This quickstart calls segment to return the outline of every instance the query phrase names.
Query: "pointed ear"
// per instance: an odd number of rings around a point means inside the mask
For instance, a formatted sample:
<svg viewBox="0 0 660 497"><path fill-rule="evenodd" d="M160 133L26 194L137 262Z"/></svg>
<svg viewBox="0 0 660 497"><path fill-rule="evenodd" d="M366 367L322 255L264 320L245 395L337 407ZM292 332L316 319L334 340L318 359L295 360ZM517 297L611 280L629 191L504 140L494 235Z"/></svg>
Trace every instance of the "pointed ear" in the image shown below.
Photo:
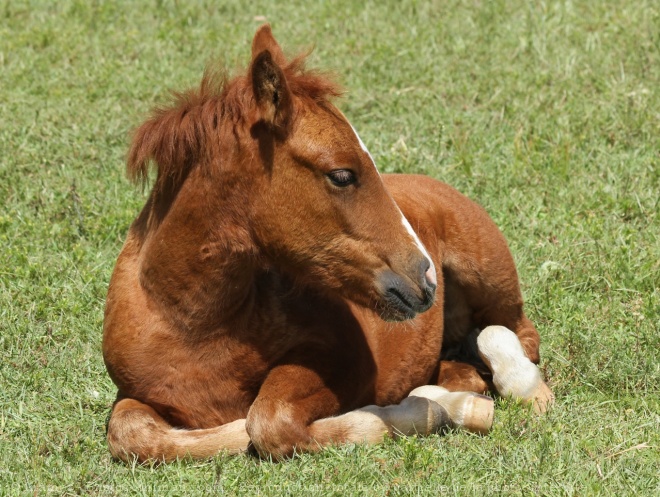
<svg viewBox="0 0 660 497"><path fill-rule="evenodd" d="M277 129L281 132L285 132L293 111L292 96L284 72L269 49L265 49L253 56L250 72L253 92L261 120ZM263 28L257 34L261 33Z"/></svg>
<svg viewBox="0 0 660 497"><path fill-rule="evenodd" d="M266 50L270 52L273 59L280 67L284 66L287 62L281 48L273 35L269 24L263 24L256 32L252 44L252 58L253 60L262 52Z"/></svg>

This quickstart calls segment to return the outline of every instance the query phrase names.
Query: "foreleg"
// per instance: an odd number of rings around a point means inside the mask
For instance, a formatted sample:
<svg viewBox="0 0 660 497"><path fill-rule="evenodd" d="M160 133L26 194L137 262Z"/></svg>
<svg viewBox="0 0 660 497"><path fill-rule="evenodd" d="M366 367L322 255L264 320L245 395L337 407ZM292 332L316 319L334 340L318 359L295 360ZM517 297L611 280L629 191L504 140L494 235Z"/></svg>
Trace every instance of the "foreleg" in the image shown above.
<svg viewBox="0 0 660 497"><path fill-rule="evenodd" d="M125 398L118 401L113 408L107 430L107 438L110 451L113 457L128 462L135 460L139 462L154 461L168 462L180 458L189 457L200 459L211 457L223 451L230 453L238 453L247 451L249 439L245 427L245 418L224 425L208 429L197 429L189 430L174 428L168 423L151 407L137 400Z"/></svg>
<svg viewBox="0 0 660 497"><path fill-rule="evenodd" d="M270 373L248 413L246 427L254 448L260 456L281 459L289 457L298 452L314 452L328 445L346 443L379 443L387 436L394 436L433 433L451 422L445 410L436 403L425 398L413 397L404 399L400 404L384 407L371 405L340 414L345 405L359 404L361 386L349 375L333 378L329 371L331 364L324 364L317 360L314 366L297 363L277 366ZM335 374L341 368L332 368Z"/></svg>
<svg viewBox="0 0 660 497"><path fill-rule="evenodd" d="M422 397L432 400L446 410L452 426L456 428L461 428L478 433L486 433L491 429L494 415L494 404L493 399L487 396L471 392L451 392L445 388L434 385L426 385L414 389L407 398Z"/></svg>
<svg viewBox="0 0 660 497"><path fill-rule="evenodd" d="M311 424L309 432L317 447L321 447L335 443L362 443L375 444L383 441L384 437L392 437L407 436L418 434L427 435L438 431L445 426L450 426L452 422L447 411L435 402L424 396L420 395L407 397L400 404L383 407L372 405L352 411L342 415L318 420Z"/></svg>

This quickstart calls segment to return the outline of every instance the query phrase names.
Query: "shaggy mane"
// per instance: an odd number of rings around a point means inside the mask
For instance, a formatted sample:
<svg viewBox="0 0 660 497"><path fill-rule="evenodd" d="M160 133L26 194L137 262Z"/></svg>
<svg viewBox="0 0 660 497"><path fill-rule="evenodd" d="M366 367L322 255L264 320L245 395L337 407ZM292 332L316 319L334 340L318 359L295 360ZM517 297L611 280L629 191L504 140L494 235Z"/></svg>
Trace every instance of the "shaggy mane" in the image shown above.
<svg viewBox="0 0 660 497"><path fill-rule="evenodd" d="M211 68L206 70L199 88L180 93L174 92L171 104L153 110L150 118L135 131L127 160L127 173L131 180L144 186L148 180L150 163L154 161L157 171L156 188L164 182L172 185L180 185L195 164L202 159L211 140L220 136L218 128L226 125L235 126L244 125L250 110L255 104L248 76L244 73L229 80L222 71ZM342 94L340 87L324 74L305 70L304 65L307 53L295 58L283 68L291 93L306 101L317 104Z"/></svg>

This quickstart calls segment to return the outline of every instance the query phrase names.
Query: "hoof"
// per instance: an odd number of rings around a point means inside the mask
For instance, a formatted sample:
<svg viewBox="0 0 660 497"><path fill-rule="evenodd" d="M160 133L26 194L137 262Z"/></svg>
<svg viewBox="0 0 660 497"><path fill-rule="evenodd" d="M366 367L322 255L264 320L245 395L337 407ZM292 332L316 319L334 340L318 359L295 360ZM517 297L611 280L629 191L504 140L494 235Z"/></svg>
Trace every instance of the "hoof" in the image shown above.
<svg viewBox="0 0 660 497"><path fill-rule="evenodd" d="M544 414L554 403L555 398L552 391L545 382L541 381L537 388L532 394L531 401L534 409L537 414Z"/></svg>
<svg viewBox="0 0 660 497"><path fill-rule="evenodd" d="M399 405L390 407L385 409L390 411L390 418L392 425L392 429L395 434L408 435L420 434L421 435L427 435L438 432L447 425L451 424L451 420L447 411L440 405L429 398L418 396L409 396L402 401Z"/></svg>
<svg viewBox="0 0 660 497"><path fill-rule="evenodd" d="M463 427L469 431L482 434L488 433L492 427L494 416L494 403L493 399L487 396L478 394L469 394L470 396L466 403L466 414L463 421Z"/></svg>
<svg viewBox="0 0 660 497"><path fill-rule="evenodd" d="M492 427L494 416L494 402L490 397L470 392L450 392L442 387L431 385L426 385L415 389L408 395L411 397L423 397L432 400L437 403L446 410L449 415L452 426L473 432L483 434L488 433Z"/></svg>

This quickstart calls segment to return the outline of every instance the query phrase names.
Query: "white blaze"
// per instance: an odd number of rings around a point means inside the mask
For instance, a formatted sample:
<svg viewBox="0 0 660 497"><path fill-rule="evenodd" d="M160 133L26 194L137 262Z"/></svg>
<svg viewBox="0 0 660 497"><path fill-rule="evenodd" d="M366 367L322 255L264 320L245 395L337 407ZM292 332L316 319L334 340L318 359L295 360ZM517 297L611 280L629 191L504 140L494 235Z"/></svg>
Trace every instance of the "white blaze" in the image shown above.
<svg viewBox="0 0 660 497"><path fill-rule="evenodd" d="M416 233L413 229L409 222L405 217L402 212L397 206L401 215L403 225L412 238L414 243L417 247L428 260L430 264L430 266L426 273L426 277L432 284L437 285L437 273L432 259ZM378 171L377 167L374 160L369 151L361 139L354 127L349 123L362 149L369 157L374 168Z"/></svg>
<svg viewBox="0 0 660 497"><path fill-rule="evenodd" d="M434 285L437 285L437 276L435 267L432 259L428 253L426 249L408 221L399 208L400 213L401 212L402 222L404 226L413 239L415 244L428 260L430 264L429 268L426 272L426 279Z"/></svg>

